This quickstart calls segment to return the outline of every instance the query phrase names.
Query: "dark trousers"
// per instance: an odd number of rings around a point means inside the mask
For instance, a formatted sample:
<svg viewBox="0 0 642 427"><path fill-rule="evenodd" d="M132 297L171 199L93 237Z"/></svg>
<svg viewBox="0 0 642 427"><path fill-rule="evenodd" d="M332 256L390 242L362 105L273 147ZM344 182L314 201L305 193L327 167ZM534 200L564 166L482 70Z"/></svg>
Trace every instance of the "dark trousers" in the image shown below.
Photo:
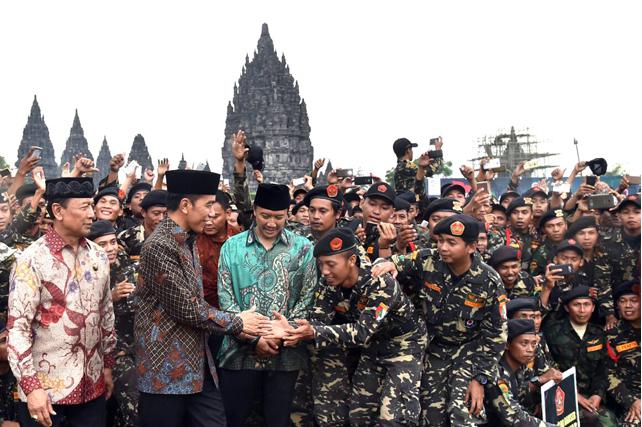
<svg viewBox="0 0 642 427"><path fill-rule="evenodd" d="M226 427L225 414L221 394L208 371L206 369L203 390L199 393L188 395L176 395L140 393L138 408L139 426L144 427L182 427L186 426L193 427Z"/></svg>
<svg viewBox="0 0 642 427"><path fill-rule="evenodd" d="M72 427L105 427L106 423L106 400L103 396L86 403L74 405L53 405L53 409L56 414L51 416L53 427L67 426ZM22 427L42 427L41 424L32 419L25 402L19 402L17 408L18 421Z"/></svg>
<svg viewBox="0 0 642 427"><path fill-rule="evenodd" d="M288 426L294 392L294 387L299 371L269 371L235 370L220 369L221 377L221 387L228 427L243 427L253 407L255 400L260 399L263 419L265 427L284 427Z"/></svg>

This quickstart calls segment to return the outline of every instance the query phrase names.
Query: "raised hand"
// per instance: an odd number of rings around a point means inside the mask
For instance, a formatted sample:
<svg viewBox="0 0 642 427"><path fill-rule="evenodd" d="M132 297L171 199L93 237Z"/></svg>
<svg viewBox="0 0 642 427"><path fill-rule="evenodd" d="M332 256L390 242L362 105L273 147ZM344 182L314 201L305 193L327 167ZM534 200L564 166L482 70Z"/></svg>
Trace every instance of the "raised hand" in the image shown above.
<svg viewBox="0 0 642 427"><path fill-rule="evenodd" d="M32 173L33 181L37 188L40 192L44 193L46 188L46 183L45 179L44 170L40 165L32 170Z"/></svg>
<svg viewBox="0 0 642 427"><path fill-rule="evenodd" d="M325 158L323 158L315 161L314 165L314 169L318 171L319 170L322 168L325 163Z"/></svg>
<svg viewBox="0 0 642 427"><path fill-rule="evenodd" d="M159 159L158 162L157 169L157 173L159 178L165 175L167 171L168 171L170 166L169 164L169 160L166 158L162 159Z"/></svg>
<svg viewBox="0 0 642 427"><path fill-rule="evenodd" d="M110 171L114 173L118 173L119 170L124 164L125 159L123 154L116 154L111 158L110 163Z"/></svg>
<svg viewBox="0 0 642 427"><path fill-rule="evenodd" d="M40 158L33 157L34 148L30 148L26 156L21 159L18 166L17 175L25 176L28 174L39 164Z"/></svg>
<svg viewBox="0 0 642 427"><path fill-rule="evenodd" d="M264 178L262 172L259 170L255 170L257 169L253 170L253 174L254 178L258 184L260 184L264 182Z"/></svg>
<svg viewBox="0 0 642 427"><path fill-rule="evenodd" d="M248 155L249 149L246 145L246 140L247 138L244 131L240 130L237 133L233 134L232 149L232 153L235 159L240 162L244 162Z"/></svg>

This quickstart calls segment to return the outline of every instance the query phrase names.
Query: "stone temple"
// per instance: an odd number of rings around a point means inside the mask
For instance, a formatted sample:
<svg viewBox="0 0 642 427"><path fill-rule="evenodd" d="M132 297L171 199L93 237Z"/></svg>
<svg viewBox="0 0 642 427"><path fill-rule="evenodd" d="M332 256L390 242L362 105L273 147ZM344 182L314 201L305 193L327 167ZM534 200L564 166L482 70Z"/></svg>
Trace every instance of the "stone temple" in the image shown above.
<svg viewBox="0 0 642 427"><path fill-rule="evenodd" d="M87 139L85 138L83 129L81 125L77 109L76 111L72 126L70 130L70 134L66 142L65 148L61 156L60 167L62 168L66 162L69 162L71 170L73 169L76 155L81 154L85 157L94 160L93 156L89 149Z"/></svg>
<svg viewBox="0 0 642 427"><path fill-rule="evenodd" d="M263 24L257 48L251 61L247 55L238 85L234 85L233 101L228 103L224 145L222 149L222 156L224 160L223 173L224 178L231 178L234 160L231 154L231 146L234 133L240 129L246 131L248 144L262 146L264 154L264 182L286 183L310 173L313 160L313 148L309 137L310 129L305 101L300 98L298 84L291 75L284 56L279 60L269 33L267 24ZM249 165L248 173L252 171ZM254 184L254 180L249 181Z"/></svg>
<svg viewBox="0 0 642 427"><path fill-rule="evenodd" d="M42 148L41 159L40 164L44 170L46 178L55 178L60 176L58 168L55 158L54 148L50 139L48 128L44 120L44 115L42 115L36 96L34 96L34 100L31 109L31 111L24 129L22 139L18 148L18 158L16 162L16 167L18 167L20 161L28 152L31 146L38 146Z"/></svg>

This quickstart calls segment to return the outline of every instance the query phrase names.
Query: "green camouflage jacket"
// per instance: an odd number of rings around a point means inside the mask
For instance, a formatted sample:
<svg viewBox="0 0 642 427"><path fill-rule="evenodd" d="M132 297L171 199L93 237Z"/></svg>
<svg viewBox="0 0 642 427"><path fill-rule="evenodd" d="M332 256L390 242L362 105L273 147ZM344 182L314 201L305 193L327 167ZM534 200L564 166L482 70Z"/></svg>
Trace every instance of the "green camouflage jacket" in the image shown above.
<svg viewBox="0 0 642 427"><path fill-rule="evenodd" d="M607 332L607 348L609 356L608 381L608 392L611 397L626 410L632 405L635 400L640 398L641 388L640 376L641 364L640 339L640 329L634 329L629 322L621 321L616 327Z"/></svg>

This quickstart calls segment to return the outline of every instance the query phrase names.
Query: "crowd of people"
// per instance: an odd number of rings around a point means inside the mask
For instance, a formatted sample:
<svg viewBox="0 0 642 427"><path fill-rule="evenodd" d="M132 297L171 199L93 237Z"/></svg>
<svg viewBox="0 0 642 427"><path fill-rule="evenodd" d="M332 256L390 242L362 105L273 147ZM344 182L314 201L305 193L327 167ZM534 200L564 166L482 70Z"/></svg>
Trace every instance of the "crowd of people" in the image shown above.
<svg viewBox="0 0 642 427"><path fill-rule="evenodd" d="M249 166L247 136L239 130L231 146L235 169L229 187L216 172L171 169L167 158L138 178L135 170L119 181L124 156L113 156L109 171L98 171L81 153L61 178L46 178L32 150L21 160L15 173L4 174L0 183L0 401L1 426L397 426L555 426L542 420L540 388L575 366L581 426L640 426L640 194L634 194L626 177L614 189L599 178L607 169L603 159L577 163L567 178L561 168L521 194L517 191L526 168L518 164L504 193L492 195L493 168L461 166L466 185L446 184L439 195L427 195L426 179L440 173L444 159L442 138L436 139L433 150L414 158L414 144L402 137L392 144L397 161L392 184L370 176L364 181L333 171L317 183L324 159L317 160L303 185L264 182L262 171ZM597 195L612 195L614 206L594 207ZM586 176L574 193L568 189L580 173ZM254 196L249 190L252 179L258 185ZM95 190L93 174L103 178Z"/></svg>

